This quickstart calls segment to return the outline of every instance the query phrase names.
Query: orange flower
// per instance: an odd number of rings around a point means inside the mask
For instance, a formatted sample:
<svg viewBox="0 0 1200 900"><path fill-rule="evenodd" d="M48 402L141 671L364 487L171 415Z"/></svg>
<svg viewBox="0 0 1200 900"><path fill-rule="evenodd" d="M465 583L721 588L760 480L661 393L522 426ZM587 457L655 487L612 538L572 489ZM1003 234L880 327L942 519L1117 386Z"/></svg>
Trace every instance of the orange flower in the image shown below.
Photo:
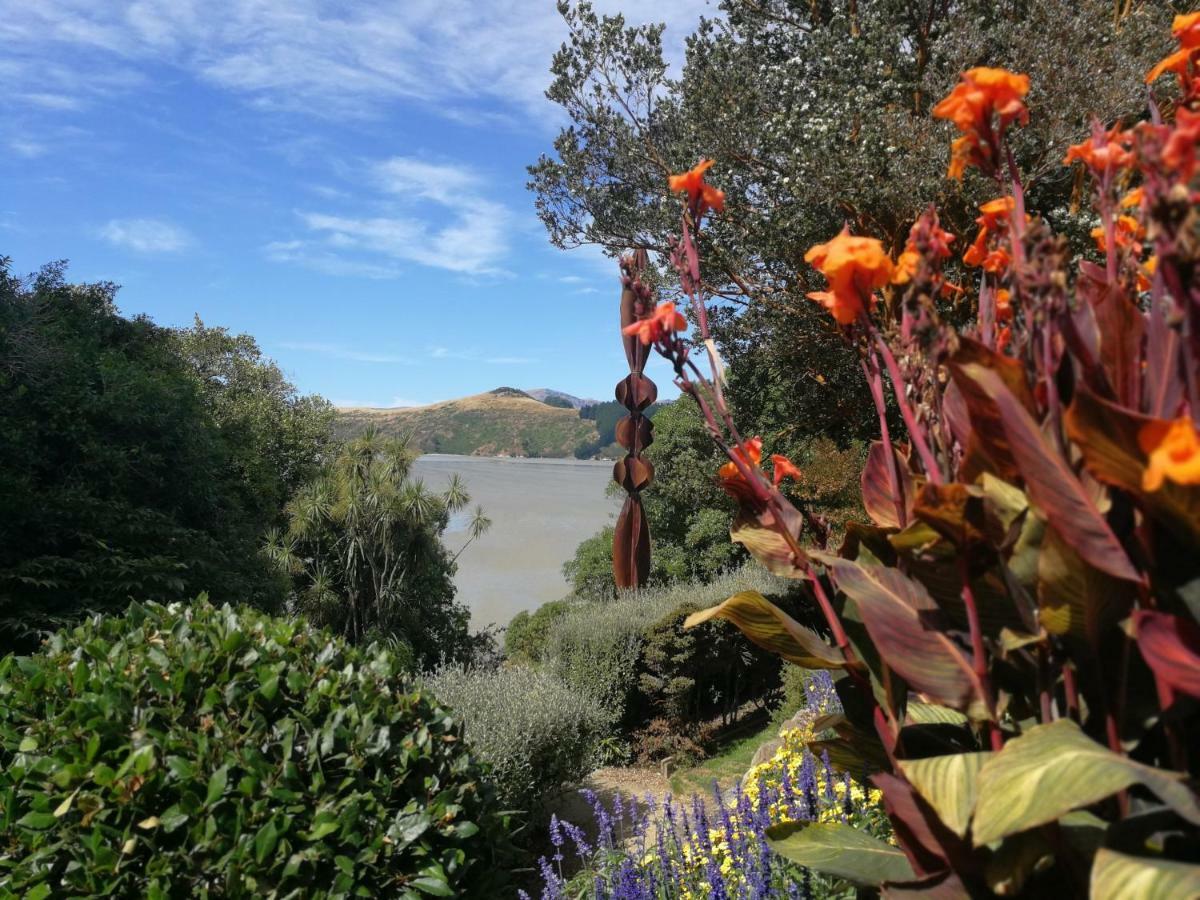
<svg viewBox="0 0 1200 900"><path fill-rule="evenodd" d="M982 268L987 272L999 275L1006 272L1011 263L1011 257L1009 253L1002 248L997 248L988 253L982 264Z"/></svg>
<svg viewBox="0 0 1200 900"><path fill-rule="evenodd" d="M811 292L806 296L824 305L841 325L848 325L854 322L864 310L873 308L875 301L874 291L886 285L891 277L894 265L877 239L851 235L847 227L829 242L811 247L805 256L805 261L810 263L828 279L830 291Z"/></svg>
<svg viewBox="0 0 1200 900"><path fill-rule="evenodd" d="M1012 328L1005 326L998 330L997 337L997 343L996 348L997 352L1003 353L1011 342L1012 338Z"/></svg>
<svg viewBox="0 0 1200 900"><path fill-rule="evenodd" d="M1172 33L1182 47L1195 48L1200 46L1200 12L1194 12L1175 16L1172 27Z"/></svg>
<svg viewBox="0 0 1200 900"><path fill-rule="evenodd" d="M1004 251L988 251L987 240L990 233L1000 229L1015 206L1015 199L1009 195L988 201L979 207L982 214L975 220L981 227L974 242L964 254L963 260L966 265L974 267L983 266L986 271L996 272L1003 268L1000 264L1003 260L995 253L1002 253L1005 260L1009 255ZM987 266L991 260L991 269Z"/></svg>
<svg viewBox="0 0 1200 900"><path fill-rule="evenodd" d="M669 176L669 187L672 192L687 192L689 205L696 206L698 218L703 216L705 211L710 208L722 213L725 196L723 192L705 183L705 172L713 165L713 161L705 159L686 173Z"/></svg>
<svg viewBox="0 0 1200 900"><path fill-rule="evenodd" d="M890 280L892 284L900 285L908 283L916 274L920 259L920 254L914 250L905 250L898 258L894 267Z"/></svg>
<svg viewBox="0 0 1200 900"><path fill-rule="evenodd" d="M773 465L773 478L774 484L777 488L784 478L789 477L799 481L803 475L800 471L787 457L780 454L772 454L771 458Z"/></svg>
<svg viewBox="0 0 1200 900"><path fill-rule="evenodd" d="M1120 200L1120 208L1126 208L1137 207L1141 205L1144 197L1144 188L1140 186L1127 192Z"/></svg>
<svg viewBox="0 0 1200 900"><path fill-rule="evenodd" d="M1143 490L1155 491L1161 488L1166 478L1179 485L1200 485L1200 432L1189 417L1185 416L1171 422L1152 421L1143 426L1138 437L1141 448L1148 456L1148 465L1143 474Z"/></svg>
<svg viewBox="0 0 1200 900"><path fill-rule="evenodd" d="M933 116L951 121L962 135L952 142L948 177L961 180L967 166L972 165L988 168L995 163L999 138L1012 121L1028 122L1028 111L1023 100L1029 89L1029 77L998 68L978 67L963 73L954 89L933 108Z"/></svg>
<svg viewBox="0 0 1200 900"><path fill-rule="evenodd" d="M629 336L636 335L643 345L649 345L657 342L673 331L686 330L686 321L682 314L676 312L674 302L665 302L658 305L654 313L649 317L641 319L622 329L623 334Z"/></svg>
<svg viewBox="0 0 1200 900"><path fill-rule="evenodd" d="M1002 322L1007 321L1012 319L1013 313L1011 302L1011 295L1009 289L1001 288L996 292L995 299L996 320Z"/></svg>
<svg viewBox="0 0 1200 900"><path fill-rule="evenodd" d="M1022 100L1030 86L1028 75L1019 75L1000 68L976 67L962 74L960 80L951 93L933 108L933 117L951 120L961 132L978 131L991 127L991 115L999 114L1002 128L1012 121L1018 119L1027 124L1028 112Z"/></svg>
<svg viewBox="0 0 1200 900"><path fill-rule="evenodd" d="M1190 181L1196 167L1196 147L1200 140L1200 112L1193 112L1187 108L1181 106L1177 110L1173 129L1163 148L1162 161L1167 168L1174 172L1184 181Z"/></svg>
<svg viewBox="0 0 1200 900"><path fill-rule="evenodd" d="M1133 161L1133 154L1130 149L1132 141L1132 132L1120 130L1119 126L1114 126L1098 144L1095 137L1069 147L1062 165L1070 165L1075 159L1083 162L1098 176L1125 168Z"/></svg>
<svg viewBox="0 0 1200 900"><path fill-rule="evenodd" d="M1145 236L1145 228L1134 218L1127 215L1120 215L1115 223L1114 232L1115 243L1119 249L1133 248L1135 253L1141 253L1140 241ZM1101 225L1090 231L1100 253L1107 253L1107 248L1104 229Z"/></svg>
<svg viewBox="0 0 1200 900"><path fill-rule="evenodd" d="M1157 255L1152 255L1138 268L1136 279L1137 291L1149 291L1152 285L1152 280L1157 268L1158 260Z"/></svg>
<svg viewBox="0 0 1200 900"><path fill-rule="evenodd" d="M1181 81L1186 78L1189 65L1193 56L1200 48L1200 12L1175 16L1172 27L1172 32L1179 44L1180 49L1166 57L1151 69L1145 79L1148 84L1155 81L1165 72L1173 72L1178 75Z"/></svg>
<svg viewBox="0 0 1200 900"><path fill-rule="evenodd" d="M755 497L756 493L751 485L744 477L736 464L731 460L720 467L718 474L720 486L735 499L740 501L751 500ZM732 448L733 455L751 469L757 471L761 462L763 445L761 437L756 436L746 441L745 452L739 445Z"/></svg>

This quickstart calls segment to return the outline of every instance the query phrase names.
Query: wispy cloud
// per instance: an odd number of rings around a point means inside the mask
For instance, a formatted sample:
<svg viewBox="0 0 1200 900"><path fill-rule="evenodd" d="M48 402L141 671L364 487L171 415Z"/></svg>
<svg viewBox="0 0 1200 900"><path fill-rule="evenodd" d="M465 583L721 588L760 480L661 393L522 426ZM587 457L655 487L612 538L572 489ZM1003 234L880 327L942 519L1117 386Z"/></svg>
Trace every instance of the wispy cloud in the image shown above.
<svg viewBox="0 0 1200 900"><path fill-rule="evenodd" d="M341 344L318 342L300 342L286 341L278 343L281 348L297 351L314 353L335 358L369 363L388 364L415 365L415 361L408 357L401 355L362 350Z"/></svg>
<svg viewBox="0 0 1200 900"><path fill-rule="evenodd" d="M472 168L458 164L398 156L368 165L361 173L360 204L372 197L381 214L369 215L306 211L296 213L312 237L271 243L265 249L269 258L277 261L296 262L334 272L391 278L399 274L398 263L411 263L472 276L494 276L506 274L499 264L507 252L511 215L506 208L485 196L483 180Z"/></svg>
<svg viewBox="0 0 1200 900"><path fill-rule="evenodd" d="M498 356L496 357L486 357L483 361L490 364L503 365L520 365L534 363L538 360L528 357L504 356Z"/></svg>
<svg viewBox="0 0 1200 900"><path fill-rule="evenodd" d="M442 360L446 359L480 362L495 365L519 365L539 362L536 358L519 356L499 355L487 356L474 349L453 349L442 346L434 346L427 349L429 359Z"/></svg>
<svg viewBox="0 0 1200 900"><path fill-rule="evenodd" d="M144 254L157 254L178 252L192 245L192 239L188 232L179 226L163 220L150 218L112 219L98 230L98 236L112 244Z"/></svg>
<svg viewBox="0 0 1200 900"><path fill-rule="evenodd" d="M9 140L8 145L9 149L18 156L27 159L33 159L43 155L46 151L45 145L37 142L19 138Z"/></svg>
<svg viewBox="0 0 1200 900"><path fill-rule="evenodd" d="M334 406L342 409L359 408L375 409L404 408L420 407L430 405L428 401L419 401L397 396L387 402L339 399L330 400Z"/></svg>
<svg viewBox="0 0 1200 900"><path fill-rule="evenodd" d="M496 108L514 109L544 122L549 56L566 37L564 25L545 0L411 0L365 0L339 9L317 0L139 0L133 4L82 3L77 0L40 0L36 3L14 1L1 4L0 38L19 77L6 80L15 93L73 95L73 91L95 91L98 84L135 78L157 66L172 66L207 82L246 96L256 106L305 110L323 115L372 115L395 100L418 100L447 117L495 128ZM682 57L682 38L702 13L716 14L715 4L698 4L693 0L659 0L645 18L669 23L668 50L676 65ZM73 51L59 71L39 67L39 51L51 45L68 45ZM598 0L600 11L629 10L626 0Z"/></svg>

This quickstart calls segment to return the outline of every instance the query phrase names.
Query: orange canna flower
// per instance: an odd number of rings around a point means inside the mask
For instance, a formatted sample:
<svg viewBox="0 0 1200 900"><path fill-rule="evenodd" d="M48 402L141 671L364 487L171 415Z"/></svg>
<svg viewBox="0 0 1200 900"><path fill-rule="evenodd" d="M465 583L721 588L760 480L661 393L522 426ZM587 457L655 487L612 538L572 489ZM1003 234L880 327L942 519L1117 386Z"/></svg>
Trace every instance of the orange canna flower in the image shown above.
<svg viewBox="0 0 1200 900"><path fill-rule="evenodd" d="M728 493L739 501L753 498L756 493L744 477L736 464L731 460L720 467L718 474L720 486ZM746 441L745 451L739 446L732 447L732 453L751 469L758 469L761 463L763 443L761 437L756 436Z"/></svg>
<svg viewBox="0 0 1200 900"><path fill-rule="evenodd" d="M1197 51L1200 51L1200 12L1175 16L1172 27L1172 32L1179 45L1179 49L1155 65L1146 76L1146 83L1152 83L1168 71L1178 75L1181 82L1187 77L1189 65Z"/></svg>
<svg viewBox="0 0 1200 900"><path fill-rule="evenodd" d="M678 313L673 302L664 302L659 305L651 316L641 319L622 329L623 334L629 336L637 336L643 345L649 345L657 342L673 331L681 331L686 329L686 321L682 314Z"/></svg>
<svg viewBox="0 0 1200 900"><path fill-rule="evenodd" d="M1167 168L1174 172L1184 181L1190 181L1196 169L1196 148L1200 141L1200 112L1194 112L1182 106L1177 109L1173 128L1163 148L1162 161Z"/></svg>
<svg viewBox="0 0 1200 900"><path fill-rule="evenodd" d="M1137 290L1142 292L1151 290L1152 285L1152 279L1157 269L1158 259L1157 255L1151 255L1138 269L1136 278Z"/></svg>
<svg viewBox="0 0 1200 900"><path fill-rule="evenodd" d="M1143 426L1138 435L1139 444L1148 457L1148 465L1143 474L1143 490L1155 491L1161 488L1165 479L1181 485L1200 485L1200 433L1188 415L1170 422L1153 421Z"/></svg>
<svg viewBox="0 0 1200 900"><path fill-rule="evenodd" d="M1175 16L1172 26L1172 32L1181 46L1191 48L1200 47L1200 12L1194 12Z"/></svg>
<svg viewBox="0 0 1200 900"><path fill-rule="evenodd" d="M1029 91L1029 78L1000 68L975 67L962 74L960 80L951 93L933 108L933 117L951 120L961 132L978 131L990 128L992 114L999 115L1002 128L1012 121L1018 119L1027 124L1028 112L1022 99Z"/></svg>
<svg viewBox="0 0 1200 900"><path fill-rule="evenodd" d="M1011 257L1009 253L1002 248L997 248L988 253L982 264L982 268L987 272L999 275L1004 273L1011 264Z"/></svg>
<svg viewBox="0 0 1200 900"><path fill-rule="evenodd" d="M1133 161L1133 154L1130 149L1132 142L1132 132L1114 126L1097 146L1096 138L1089 139L1068 148L1062 165L1069 165L1076 160L1083 162L1098 176L1124 169Z"/></svg>
<svg viewBox="0 0 1200 900"><path fill-rule="evenodd" d="M1028 124L1028 111L1023 100L1029 89L1029 78L1000 68L978 67L963 73L954 89L933 108L934 117L950 120L963 135L952 142L948 177L961 180L968 165L987 167L995 162L999 138L1008 125L1015 121Z"/></svg>
<svg viewBox="0 0 1200 900"><path fill-rule="evenodd" d="M710 208L722 213L725 196L723 192L705 183L705 173L713 165L713 161L707 159L700 162L686 173L669 176L669 187L672 192L687 192L689 205L696 207L698 218L704 215L705 211Z"/></svg>
<svg viewBox="0 0 1200 900"><path fill-rule="evenodd" d="M1145 236L1145 228L1134 218L1127 215L1120 215L1115 223L1114 232L1114 239L1118 248L1123 249L1133 248L1136 254L1141 252L1140 240ZM1107 249L1104 228L1099 225L1090 232L1100 253L1106 253Z"/></svg>
<svg viewBox="0 0 1200 900"><path fill-rule="evenodd" d="M812 247L805 255L805 261L810 263L828 279L830 291L809 292L808 297L819 302L829 310L841 325L850 325L866 310L872 309L875 303L875 291L889 282L895 266L877 239L851 235L847 227L830 241Z"/></svg>
<svg viewBox="0 0 1200 900"><path fill-rule="evenodd" d="M1138 207L1142 204L1144 196L1144 188L1140 186L1129 191L1120 199L1120 208L1127 208Z"/></svg>
<svg viewBox="0 0 1200 900"><path fill-rule="evenodd" d="M773 465L773 478L774 484L777 488L784 478L790 477L797 481L801 479L802 473L787 457L780 454L772 454L771 458Z"/></svg>
<svg viewBox="0 0 1200 900"><path fill-rule="evenodd" d="M1004 251L988 251L987 242L989 234L1001 228L1007 221L1007 217L1015 207L1015 199L1009 195L988 201L980 206L981 215L975 221L981 226L976 239L964 254L963 260L966 265L974 267L983 266L986 271L996 272L1000 270L1002 258L994 255L1002 252L1005 259L1009 255ZM992 268L988 267L990 259Z"/></svg>
<svg viewBox="0 0 1200 900"><path fill-rule="evenodd" d="M996 292L995 299L996 320L1002 322L1011 320L1013 316L1013 312L1011 304L1011 295L1009 289L1001 288Z"/></svg>
<svg viewBox="0 0 1200 900"><path fill-rule="evenodd" d="M905 250L898 258L894 267L890 280L892 284L900 285L908 283L916 274L920 260L920 254L914 250Z"/></svg>

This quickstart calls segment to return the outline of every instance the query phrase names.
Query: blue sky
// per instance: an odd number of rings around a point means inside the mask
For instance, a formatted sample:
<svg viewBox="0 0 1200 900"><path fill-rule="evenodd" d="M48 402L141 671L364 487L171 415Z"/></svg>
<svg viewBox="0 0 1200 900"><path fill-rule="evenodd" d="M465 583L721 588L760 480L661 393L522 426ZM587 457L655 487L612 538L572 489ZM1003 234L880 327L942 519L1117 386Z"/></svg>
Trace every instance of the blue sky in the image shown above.
<svg viewBox="0 0 1200 900"><path fill-rule="evenodd" d="M591 249L564 253L550 247L525 187L525 166L548 148L562 119L545 97L550 56L566 35L552 0L403 0L338 4L309 0L0 0L0 250L20 273L65 257L74 281L116 281L124 314L146 313L163 325L187 324L197 312L206 323L253 334L305 392L318 392L340 405L411 405L475 393L501 385L547 387L607 400L625 365L616 332L616 266ZM674 60L699 16L714 10L702 0L668 0L651 4L612 1L595 5L668 22L667 45ZM665 367L650 368L663 393L675 394Z"/></svg>

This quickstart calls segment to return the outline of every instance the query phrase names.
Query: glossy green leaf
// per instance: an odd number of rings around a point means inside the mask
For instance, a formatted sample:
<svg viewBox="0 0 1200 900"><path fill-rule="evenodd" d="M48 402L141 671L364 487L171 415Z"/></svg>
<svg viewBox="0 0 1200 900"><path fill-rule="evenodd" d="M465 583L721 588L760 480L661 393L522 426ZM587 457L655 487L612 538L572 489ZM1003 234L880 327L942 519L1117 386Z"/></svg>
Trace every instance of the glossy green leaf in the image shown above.
<svg viewBox="0 0 1200 900"><path fill-rule="evenodd" d="M845 667L845 661L841 654L814 632L801 625L756 591L743 591L717 605L688 616L684 624L684 628L691 628L713 619L723 619L732 623L757 645L796 665L809 669L840 669Z"/></svg>
<svg viewBox="0 0 1200 900"><path fill-rule="evenodd" d="M903 774L926 802L930 804L947 827L961 838L966 835L976 800L979 772L987 761L996 754L989 752L956 754L911 760L902 760L897 763Z"/></svg>
<svg viewBox="0 0 1200 900"><path fill-rule="evenodd" d="M1144 765L1114 753L1090 738L1072 720L1064 719L1037 726L1013 740L986 762L978 776L978 791L973 822L973 839L976 847L1055 820L1072 810L1089 806L1136 783L1145 786L1187 821L1200 825L1200 803L1180 774Z"/></svg>
<svg viewBox="0 0 1200 900"><path fill-rule="evenodd" d="M877 886L885 882L912 880L915 876L906 856L901 850L862 831L843 824L821 824L789 823L767 829L768 842L772 850L791 861L820 873L845 879L861 885Z"/></svg>
<svg viewBox="0 0 1200 900"><path fill-rule="evenodd" d="M1140 900L1177 900L1200 897L1200 865L1143 857L1135 857L1102 847L1096 855L1092 868L1089 898L1093 900L1127 900L1134 897Z"/></svg>

